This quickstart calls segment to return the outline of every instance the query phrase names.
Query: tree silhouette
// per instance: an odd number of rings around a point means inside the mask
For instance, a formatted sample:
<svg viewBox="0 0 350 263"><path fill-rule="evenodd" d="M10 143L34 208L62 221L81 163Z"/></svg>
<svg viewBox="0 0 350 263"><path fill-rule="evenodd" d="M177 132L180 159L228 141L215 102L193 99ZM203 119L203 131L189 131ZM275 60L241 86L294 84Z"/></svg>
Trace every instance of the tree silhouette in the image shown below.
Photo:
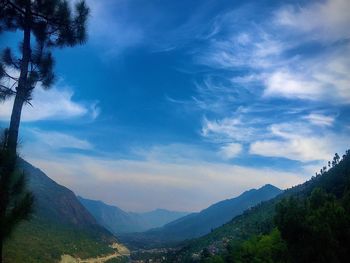
<svg viewBox="0 0 350 263"><path fill-rule="evenodd" d="M24 36L20 45L20 58L16 57L14 53L10 48L6 48L3 52L0 68L0 78L1 75L10 80L11 86L0 85L0 98L5 99L11 96L15 96L11 117L7 144L9 152L15 155L22 108L25 102L30 103L32 92L38 82L41 82L43 88L48 88L52 85L54 78L53 68L54 62L51 50L55 47L73 46L85 42L86 38L86 23L89 12L90 11L83 0L75 4L75 12L72 11L68 1L60 0L0 0L0 32L5 31L22 31Z"/></svg>
<svg viewBox="0 0 350 263"><path fill-rule="evenodd" d="M14 158L9 152L6 144L7 140L8 132L6 129L0 141L0 262L2 262L2 251L4 242L11 234L15 228L21 221L29 218L33 208L33 196L30 192L26 190L26 181L25 174L17 168L16 164L17 158Z"/></svg>

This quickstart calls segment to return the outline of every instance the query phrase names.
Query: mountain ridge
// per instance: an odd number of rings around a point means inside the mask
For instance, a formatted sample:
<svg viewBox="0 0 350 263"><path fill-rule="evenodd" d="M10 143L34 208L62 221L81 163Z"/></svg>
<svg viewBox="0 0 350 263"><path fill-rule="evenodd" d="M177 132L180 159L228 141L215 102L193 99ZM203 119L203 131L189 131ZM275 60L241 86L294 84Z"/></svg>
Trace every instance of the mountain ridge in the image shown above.
<svg viewBox="0 0 350 263"><path fill-rule="evenodd" d="M98 223L102 225L111 231L111 232L116 234L134 232L141 232L153 228L162 226L169 222L175 220L188 214L187 212L172 211L165 209L160 208L147 212L142 213L134 212L127 212L123 210L117 206L107 204L100 200L93 200L78 196L78 199L85 208L94 216Z"/></svg>
<svg viewBox="0 0 350 263"><path fill-rule="evenodd" d="M170 243L182 241L188 239L195 238L207 234L216 228L226 223L236 216L242 213L247 209L257 204L270 199L283 192L282 190L269 184L256 189L250 189L235 197L218 202L196 213L192 213L167 224L160 228L152 229L142 233L124 234L120 236L121 240L132 246L138 246L142 247L146 245L148 246L156 246L163 243Z"/></svg>

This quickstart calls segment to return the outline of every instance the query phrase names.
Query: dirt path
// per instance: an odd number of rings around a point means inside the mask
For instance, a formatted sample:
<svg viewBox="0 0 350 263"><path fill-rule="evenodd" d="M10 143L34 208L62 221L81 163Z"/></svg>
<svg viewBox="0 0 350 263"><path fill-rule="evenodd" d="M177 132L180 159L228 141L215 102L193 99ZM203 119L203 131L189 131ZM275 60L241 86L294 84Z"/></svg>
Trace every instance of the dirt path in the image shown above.
<svg viewBox="0 0 350 263"><path fill-rule="evenodd" d="M111 259L124 256L130 256L130 251L124 246L120 244L116 243L115 243L111 245L111 247L118 251L114 253L104 256L93 258L89 258L85 259L75 258L69 255L63 255L62 254L60 263L103 263Z"/></svg>
<svg viewBox="0 0 350 263"><path fill-rule="evenodd" d="M119 257L122 256L118 253L116 253L102 257L94 258L80 260L77 262L82 263L103 263L110 259Z"/></svg>

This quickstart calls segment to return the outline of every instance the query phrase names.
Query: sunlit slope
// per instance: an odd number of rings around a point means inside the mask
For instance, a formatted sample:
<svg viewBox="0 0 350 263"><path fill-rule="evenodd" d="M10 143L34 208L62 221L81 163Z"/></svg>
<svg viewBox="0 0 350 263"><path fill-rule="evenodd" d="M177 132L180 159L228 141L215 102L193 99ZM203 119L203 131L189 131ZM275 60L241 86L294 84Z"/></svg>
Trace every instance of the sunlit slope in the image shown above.
<svg viewBox="0 0 350 263"><path fill-rule="evenodd" d="M22 223L5 245L5 262L58 262L62 254L68 254L82 258L93 257L103 254L113 253L115 251L108 245L117 241L112 234L98 224L88 211L80 204L75 195L71 190L58 184L38 169L23 160L20 160L20 167L24 170L28 177L29 187L33 192L35 196L35 213L30 221Z"/></svg>

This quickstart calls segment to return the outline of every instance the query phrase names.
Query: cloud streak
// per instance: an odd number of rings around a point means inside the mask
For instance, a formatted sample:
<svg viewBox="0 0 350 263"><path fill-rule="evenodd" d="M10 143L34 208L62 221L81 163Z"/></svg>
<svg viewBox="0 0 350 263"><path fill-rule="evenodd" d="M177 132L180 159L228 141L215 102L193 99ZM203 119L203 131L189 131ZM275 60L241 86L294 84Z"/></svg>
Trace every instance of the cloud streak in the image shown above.
<svg viewBox="0 0 350 263"><path fill-rule="evenodd" d="M80 103L73 100L74 92L68 88L60 88L54 87L46 91L39 86L33 91L33 98L31 102L33 106L25 104L22 113L22 122L32 122L42 120L62 120L87 116L93 119L98 118L99 110L95 103L90 104ZM0 120L7 121L10 119L13 103L13 98L0 104Z"/></svg>

